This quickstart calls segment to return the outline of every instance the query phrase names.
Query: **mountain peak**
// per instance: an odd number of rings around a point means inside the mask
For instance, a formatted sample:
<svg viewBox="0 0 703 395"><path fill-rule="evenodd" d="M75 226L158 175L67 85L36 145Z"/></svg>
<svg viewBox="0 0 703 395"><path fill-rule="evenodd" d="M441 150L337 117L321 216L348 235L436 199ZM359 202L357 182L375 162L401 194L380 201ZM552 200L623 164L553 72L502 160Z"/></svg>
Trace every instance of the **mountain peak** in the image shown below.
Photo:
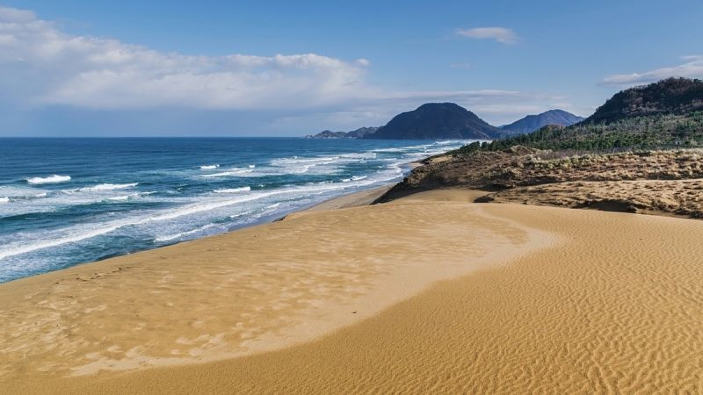
<svg viewBox="0 0 703 395"><path fill-rule="evenodd" d="M529 115L508 125L501 126L502 134L507 136L530 133L547 125L569 126L585 119L563 110L558 109L554 109L535 115Z"/></svg>
<svg viewBox="0 0 703 395"><path fill-rule="evenodd" d="M420 106L415 110L399 114L384 126L371 135L364 136L366 138L389 139L491 139L497 135L498 129L490 125L468 110L454 103L427 103Z"/></svg>

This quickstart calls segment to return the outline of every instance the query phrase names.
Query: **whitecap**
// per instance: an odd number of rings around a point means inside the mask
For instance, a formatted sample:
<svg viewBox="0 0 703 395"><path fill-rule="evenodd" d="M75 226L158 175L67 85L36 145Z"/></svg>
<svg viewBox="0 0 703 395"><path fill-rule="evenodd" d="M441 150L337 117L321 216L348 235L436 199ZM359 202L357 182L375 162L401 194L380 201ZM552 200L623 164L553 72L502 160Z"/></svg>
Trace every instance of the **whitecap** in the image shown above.
<svg viewBox="0 0 703 395"><path fill-rule="evenodd" d="M72 177L65 175L55 175L57 174L46 177L35 177L27 178L26 181L30 184L44 184L61 183L70 181Z"/></svg>
<svg viewBox="0 0 703 395"><path fill-rule="evenodd" d="M83 191L104 191L117 190L126 189L134 187L138 185L138 183L115 184L107 183L99 184L94 186L81 188L78 190Z"/></svg>
<svg viewBox="0 0 703 395"><path fill-rule="evenodd" d="M124 227L158 223L164 221L169 221L179 218L240 204L280 195L289 195L293 198L324 194L370 185L397 177L400 167L394 164L371 179L346 183L321 183L286 187L274 190L235 195L226 199L193 203L163 212L156 213L152 212L142 216L112 221L75 226L62 230L61 234L56 234L51 237L43 237L39 240L29 241L25 240L3 245L0 249L0 259L67 244L81 241L110 233ZM273 210L278 206L270 205L266 210Z"/></svg>
<svg viewBox="0 0 703 395"><path fill-rule="evenodd" d="M116 201L125 201L129 199L131 197L128 195L124 195L122 196L118 196L107 198L107 200Z"/></svg>
<svg viewBox="0 0 703 395"><path fill-rule="evenodd" d="M10 201L11 200L7 197L0 197L0 204L9 203Z"/></svg>
<svg viewBox="0 0 703 395"><path fill-rule="evenodd" d="M212 165L204 165L200 166L200 169L203 170L209 170L218 168L221 166L218 164L214 164Z"/></svg>

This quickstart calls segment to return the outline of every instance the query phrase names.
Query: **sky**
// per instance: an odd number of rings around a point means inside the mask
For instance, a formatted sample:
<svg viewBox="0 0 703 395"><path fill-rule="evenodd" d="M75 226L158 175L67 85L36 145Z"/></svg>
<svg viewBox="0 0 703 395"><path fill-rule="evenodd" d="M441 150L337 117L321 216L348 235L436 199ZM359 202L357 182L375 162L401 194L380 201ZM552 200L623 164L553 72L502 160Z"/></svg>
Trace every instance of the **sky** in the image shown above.
<svg viewBox="0 0 703 395"><path fill-rule="evenodd" d="M426 102L456 102L494 125L507 124L526 115L558 108L586 117L617 91L672 76L703 78L703 4L700 0L542 1L263 1L210 1L0 0L0 136L298 136L326 129L341 130L383 125L398 113L411 110Z"/></svg>

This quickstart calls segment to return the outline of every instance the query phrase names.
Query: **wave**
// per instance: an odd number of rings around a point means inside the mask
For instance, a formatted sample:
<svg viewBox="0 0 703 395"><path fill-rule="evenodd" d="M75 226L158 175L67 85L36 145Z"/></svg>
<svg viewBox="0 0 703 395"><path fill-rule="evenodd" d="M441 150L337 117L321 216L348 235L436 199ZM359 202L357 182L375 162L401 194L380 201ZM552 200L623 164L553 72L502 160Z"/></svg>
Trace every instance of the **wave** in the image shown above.
<svg viewBox="0 0 703 395"><path fill-rule="evenodd" d="M105 200L110 201L125 201L150 195L156 192L136 192L138 193L133 193L126 195L120 195L106 198Z"/></svg>
<svg viewBox="0 0 703 395"><path fill-rule="evenodd" d="M252 211L248 208L251 202L257 206L264 207L264 211L279 211L284 209L279 206L281 200L300 200L306 204L321 194L329 195L338 191L351 190L385 182L398 177L402 174L401 164L408 160L404 158L397 158L383 164L384 169L365 175L354 176L341 182L328 181L273 189L252 191L249 187L215 189L210 197L196 196L201 201L192 201L174 208L166 208L156 211L136 212L128 218L109 220L103 222L85 223L58 230L49 235L43 233L34 240L21 240L0 247L0 259L81 241L110 233L124 227L144 226L157 232L163 222L182 221L181 216L202 219L203 213L211 212L208 216L219 216L233 218L252 215ZM340 163L362 160L372 157L363 153L358 155L338 156L303 157L280 158L272 160L278 167L267 167L259 168L254 165L244 165L247 167L225 169L217 173L200 175L204 177L249 176L253 174L269 175L271 170L275 172L285 171L290 175L290 167L305 169L309 166L324 166L324 171L328 172L329 168ZM129 184L101 184L88 187L83 190L98 191L126 189L139 183ZM245 212L234 216L226 207L240 205ZM180 233L177 237L175 233L158 237L162 241L174 238L188 236ZM106 198L115 201L128 200L131 195L123 195ZM34 195L38 191L29 189ZM216 194L222 195L215 199ZM10 196L4 193L0 196Z"/></svg>
<svg viewBox="0 0 703 395"><path fill-rule="evenodd" d="M367 151L369 152L353 153L339 155L343 158L354 159L374 159L377 157L377 153L372 151Z"/></svg>
<svg viewBox="0 0 703 395"><path fill-rule="evenodd" d="M342 182L345 183L353 181L358 181L363 180L368 178L368 176L351 176L353 177L341 179ZM391 169L395 169L395 166L391 165L390 167Z"/></svg>
<svg viewBox="0 0 703 395"><path fill-rule="evenodd" d="M131 197L135 195L124 195L120 196L117 196L108 198L105 200L116 201L124 201L129 200L130 196Z"/></svg>
<svg viewBox="0 0 703 395"><path fill-rule="evenodd" d="M11 200L7 197L0 197L0 204L9 203L10 201Z"/></svg>
<svg viewBox="0 0 703 395"><path fill-rule="evenodd" d="M305 157L292 156L294 157L282 158L277 158L270 161L271 165L280 169L284 169L283 174L304 174L309 172L316 167L326 167L325 174L330 174L336 170L336 168L329 169L330 165L334 166L345 162L349 162L351 158L343 158L340 156Z"/></svg>
<svg viewBox="0 0 703 395"><path fill-rule="evenodd" d="M206 174L201 177L222 177L235 176L239 176L243 174L250 173L254 170L252 169L233 169L235 170L230 170L222 172L210 174Z"/></svg>
<svg viewBox="0 0 703 395"><path fill-rule="evenodd" d="M46 177L32 177L26 179L27 183L32 184L46 184L61 183L70 181L72 177L65 175L55 175L57 174Z"/></svg>
<svg viewBox="0 0 703 395"><path fill-rule="evenodd" d="M93 224L88 225L96 227L88 231L79 230L71 234L55 237L47 241L41 241L34 244L29 244L25 241L16 244L7 249L0 251L0 259L23 254L39 250L77 242L106 234L127 226L132 226L164 221L209 211L216 209L279 195L294 194L301 196L307 194L317 194L350 188L349 184L329 183L321 183L304 186L292 187L246 195L235 198L211 202L190 204L159 215L149 215L144 217ZM366 181L366 185L376 181Z"/></svg>
<svg viewBox="0 0 703 395"><path fill-rule="evenodd" d="M294 157L282 158L278 158L271 160L271 164L276 165L284 165L296 163L326 163L333 162L341 158L338 156L334 156L312 157L304 157L292 156Z"/></svg>
<svg viewBox="0 0 703 395"><path fill-rule="evenodd" d="M38 250L59 246L64 244L73 243L105 234L111 232L125 225L123 224L116 223L114 224L109 224L105 226L85 232L59 237L46 241L39 242L34 244L27 244L26 242L18 243L19 246L0 251L0 259L2 259L13 256L20 255Z"/></svg>
<svg viewBox="0 0 703 395"><path fill-rule="evenodd" d="M203 170L209 170L218 168L221 166L218 164L214 164L212 165L204 165L200 166L200 169Z"/></svg>
<svg viewBox="0 0 703 395"><path fill-rule="evenodd" d="M215 193L238 193L251 191L251 187L247 186L246 187L234 188L216 189L212 191Z"/></svg>
<svg viewBox="0 0 703 395"><path fill-rule="evenodd" d="M407 150L406 147L400 147L398 148L384 148L376 149L372 150L372 152L379 153L384 153L399 152L403 152Z"/></svg>
<svg viewBox="0 0 703 395"><path fill-rule="evenodd" d="M173 240L181 238L185 236L192 235L217 226L216 224L209 224L202 226L192 230L173 234L157 237L154 240L155 243L159 243Z"/></svg>
<svg viewBox="0 0 703 395"><path fill-rule="evenodd" d="M78 190L83 191L103 191L118 190L132 188L138 185L138 183L115 184L106 183L100 184L94 186L81 188Z"/></svg>

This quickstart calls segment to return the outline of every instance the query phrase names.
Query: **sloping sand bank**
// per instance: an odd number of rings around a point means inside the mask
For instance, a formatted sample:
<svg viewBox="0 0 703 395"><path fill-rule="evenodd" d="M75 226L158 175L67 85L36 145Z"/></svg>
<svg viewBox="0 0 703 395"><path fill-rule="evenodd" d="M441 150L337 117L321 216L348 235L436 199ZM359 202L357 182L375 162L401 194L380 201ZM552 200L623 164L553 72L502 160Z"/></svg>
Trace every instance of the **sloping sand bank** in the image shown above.
<svg viewBox="0 0 703 395"><path fill-rule="evenodd" d="M226 359L282 348L310 340L373 315L421 291L438 280L453 278L481 269L494 267L547 244L550 238L513 221L484 213L482 206L455 201L439 206L431 202L410 200L399 204L296 213L281 221L223 235L90 264L4 284L0 290L0 380L13 384L31 381L51 381L58 378L97 375L102 378L119 373L152 367L181 365Z"/></svg>
<svg viewBox="0 0 703 395"><path fill-rule="evenodd" d="M9 390L109 392L119 393L180 392L411 392L642 392L703 389L703 221L546 207L466 203L474 198L465 191L432 191L384 205L300 214L279 223L0 285L2 351L2 385ZM164 365L146 370L120 364L136 358L146 366ZM307 343L285 346L332 331L327 335ZM164 360L168 350L177 350L177 360ZM221 361L201 363L208 354ZM235 330L240 321L249 337ZM260 354L273 343L279 350ZM135 327L135 315L144 323L140 330ZM253 355L229 359L236 352ZM188 352L201 349L200 357Z"/></svg>

